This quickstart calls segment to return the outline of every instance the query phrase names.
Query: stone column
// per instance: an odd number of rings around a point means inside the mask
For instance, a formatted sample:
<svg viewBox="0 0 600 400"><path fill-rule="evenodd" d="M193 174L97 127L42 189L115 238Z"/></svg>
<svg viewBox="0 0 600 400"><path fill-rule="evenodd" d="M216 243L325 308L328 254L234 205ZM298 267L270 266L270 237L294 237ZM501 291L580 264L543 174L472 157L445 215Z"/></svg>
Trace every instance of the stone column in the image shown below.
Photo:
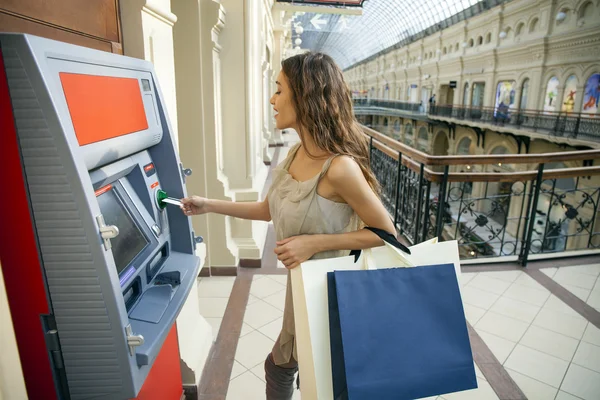
<svg viewBox="0 0 600 400"><path fill-rule="evenodd" d="M532 70L531 77L529 84L528 102L531 106L529 107L532 109L539 110L543 109L545 98L547 88L548 80L542 82L542 68Z"/></svg>
<svg viewBox="0 0 600 400"><path fill-rule="evenodd" d="M486 182L473 182L471 197L477 198L485 195L486 186ZM487 166L477 165L472 165L470 171L473 172L484 172ZM481 146L476 146L474 151L475 155L484 155L484 150ZM483 211L483 202L478 202L475 208L479 211Z"/></svg>
<svg viewBox="0 0 600 400"><path fill-rule="evenodd" d="M448 155L454 155L455 153L456 144L456 140L450 137L449 133L448 135Z"/></svg>
<svg viewBox="0 0 600 400"><path fill-rule="evenodd" d="M558 86L557 91L558 93L555 104L555 112L559 112L562 110L562 106L564 94L565 92L565 88L564 84L562 84Z"/></svg>
<svg viewBox="0 0 600 400"><path fill-rule="evenodd" d="M271 72L269 60L264 59L262 65L262 83L263 81L262 90L262 130L263 136L262 145L262 156L264 164L270 165L272 158L268 148L271 141L272 131L270 128L273 113L272 108L269 102L271 89L270 80L271 82Z"/></svg>
<svg viewBox="0 0 600 400"><path fill-rule="evenodd" d="M275 85L274 83L281 69L281 61L283 57L283 50L285 46L285 36L284 32L280 30L276 30L274 33L274 51L272 57L272 73L270 78L271 96L275 90ZM271 113L270 124L270 129L272 133L269 143L270 146L278 146L283 145L284 141L282 131L276 128L275 125L273 116Z"/></svg>
<svg viewBox="0 0 600 400"><path fill-rule="evenodd" d="M514 89L515 91L515 110L518 110L520 106L521 108L525 109L526 107L526 105L522 106L520 105L521 97L522 87L517 85Z"/></svg>
<svg viewBox="0 0 600 400"><path fill-rule="evenodd" d="M467 90L466 97L466 101L462 100L465 105L465 107L470 107L471 105L471 99L473 91L473 82L469 82L469 86ZM464 84L462 89L464 95Z"/></svg>
<svg viewBox="0 0 600 400"><path fill-rule="evenodd" d="M497 88L498 81L497 83L493 78L489 78L485 80L484 99L483 106L486 107L493 107L495 104L495 99Z"/></svg>
<svg viewBox="0 0 600 400"><path fill-rule="evenodd" d="M266 45L265 35L261 35L262 24L264 13L271 12L263 8L263 2L243 0L220 0L227 11L227 26L220 35L219 42L228 51L223 51L220 56L222 75L228 78L222 80L222 111L223 121L222 130L223 146L226 150L223 155L223 175L219 178L223 183L226 195L234 201L258 201L267 177L268 170L263 159L264 138L263 115L263 76L262 55ZM251 260L251 264L259 264L266 235L267 223L226 217L226 242L229 250L235 259L235 263L229 265L238 265L241 260Z"/></svg>
<svg viewBox="0 0 600 400"><path fill-rule="evenodd" d="M574 107L574 111L575 113L579 113L583 112L583 103L585 92L585 83L584 81L581 85L577 85L576 90L575 102Z"/></svg>
<svg viewBox="0 0 600 400"><path fill-rule="evenodd" d="M454 89L453 97L452 102L453 106L458 106L462 105L461 101L461 97L464 89L464 85L463 81L460 77L456 80L457 84L458 85Z"/></svg>

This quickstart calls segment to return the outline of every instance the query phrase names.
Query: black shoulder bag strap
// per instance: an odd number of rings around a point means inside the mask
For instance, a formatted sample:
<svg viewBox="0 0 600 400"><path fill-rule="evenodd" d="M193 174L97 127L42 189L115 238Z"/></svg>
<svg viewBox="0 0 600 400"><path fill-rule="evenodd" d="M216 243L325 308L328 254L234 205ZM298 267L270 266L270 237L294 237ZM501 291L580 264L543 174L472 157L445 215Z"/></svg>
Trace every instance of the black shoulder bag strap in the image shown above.
<svg viewBox="0 0 600 400"><path fill-rule="evenodd" d="M378 228L368 227L363 228L375 233L379 237L385 242L390 244L404 252L408 254L411 254L410 250L405 246L398 241L395 236L384 230ZM360 249L356 250L353 250L349 253L355 257L354 261L357 261L361 254L361 250Z"/></svg>

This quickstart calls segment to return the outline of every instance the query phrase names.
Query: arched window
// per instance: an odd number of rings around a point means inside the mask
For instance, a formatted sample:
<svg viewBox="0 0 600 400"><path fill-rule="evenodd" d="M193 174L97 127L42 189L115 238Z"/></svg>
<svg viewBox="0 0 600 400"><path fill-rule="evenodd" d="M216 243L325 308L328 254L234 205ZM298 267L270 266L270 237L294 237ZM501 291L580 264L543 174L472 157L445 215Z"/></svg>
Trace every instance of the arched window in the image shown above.
<svg viewBox="0 0 600 400"><path fill-rule="evenodd" d="M559 81L557 77L553 77L549 79L547 84L545 97L544 98L544 103L543 110L551 112L555 111L558 109L556 105L557 102Z"/></svg>
<svg viewBox="0 0 600 400"><path fill-rule="evenodd" d="M436 155L447 155L448 151L449 143L447 134L443 131L439 131L435 137L433 145L433 154Z"/></svg>
<svg viewBox="0 0 600 400"><path fill-rule="evenodd" d="M523 32L524 23L520 22L517 27L515 32L515 36L520 36Z"/></svg>
<svg viewBox="0 0 600 400"><path fill-rule="evenodd" d="M574 112L574 108L576 97L577 87L578 81L576 75L572 75L567 78L565 84L564 93L561 105L561 111L566 112Z"/></svg>
<svg viewBox="0 0 600 400"><path fill-rule="evenodd" d="M594 8L592 2L588 2L586 3L580 7L578 14L578 19L582 20L591 20L593 16Z"/></svg>
<svg viewBox="0 0 600 400"><path fill-rule="evenodd" d="M447 49L448 48L444 47L442 53L444 55L448 54L447 53Z"/></svg>
<svg viewBox="0 0 600 400"><path fill-rule="evenodd" d="M388 125L388 118L384 118L383 125L385 127L389 126Z"/></svg>
<svg viewBox="0 0 600 400"><path fill-rule="evenodd" d="M529 79L525 79L522 85L521 89L521 93L519 106L519 110L523 109L527 109L528 90L529 88Z"/></svg>
<svg viewBox="0 0 600 400"><path fill-rule="evenodd" d="M582 109L582 113L593 114L598 114L599 103L600 99L600 73L593 73L587 81L584 90L584 95Z"/></svg>
<svg viewBox="0 0 600 400"><path fill-rule="evenodd" d="M459 49L459 43L456 43L455 47L455 51L458 51Z"/></svg>
<svg viewBox="0 0 600 400"><path fill-rule="evenodd" d="M394 131L400 132L398 131L400 131L400 121L398 120L397 119L394 123Z"/></svg>
<svg viewBox="0 0 600 400"><path fill-rule="evenodd" d="M507 117L509 112L513 109L516 99L515 100L516 88L516 81L502 81L498 83L495 104L495 108L496 112L502 116Z"/></svg>
<svg viewBox="0 0 600 400"><path fill-rule="evenodd" d="M489 153L492 155L499 155L508 154L508 151L506 147L502 145L498 145Z"/></svg>
<svg viewBox="0 0 600 400"><path fill-rule="evenodd" d="M483 43L483 37L481 36L479 36L477 40L477 45L482 45Z"/></svg>
<svg viewBox="0 0 600 400"><path fill-rule="evenodd" d="M477 82L473 84L473 88L471 101L471 105L475 107L482 107L483 105L485 90L485 82Z"/></svg>
<svg viewBox="0 0 600 400"><path fill-rule="evenodd" d="M463 94L463 103L462 101L463 106L465 106L469 103L467 103L469 90L469 82L465 83Z"/></svg>
<svg viewBox="0 0 600 400"><path fill-rule="evenodd" d="M529 26L529 33L532 33L536 31L538 22L538 18L534 18L531 22Z"/></svg>
<svg viewBox="0 0 600 400"><path fill-rule="evenodd" d="M474 47L474 41L472 38L470 40L469 38L468 47L472 48L470 47Z"/></svg>
<svg viewBox="0 0 600 400"><path fill-rule="evenodd" d="M408 144L412 144L413 140L413 128L412 124L408 123L405 126L405 142Z"/></svg>
<svg viewBox="0 0 600 400"><path fill-rule="evenodd" d="M429 136L426 128L425 127L421 127L419 130L419 139L426 140L426 142L429 138Z"/></svg>
<svg viewBox="0 0 600 400"><path fill-rule="evenodd" d="M491 32L489 33L487 33L485 43L488 44L491 42Z"/></svg>
<svg viewBox="0 0 600 400"><path fill-rule="evenodd" d="M460 155L469 155L470 153L470 149L472 141L469 137L464 137L466 138L461 139L457 147L457 154Z"/></svg>

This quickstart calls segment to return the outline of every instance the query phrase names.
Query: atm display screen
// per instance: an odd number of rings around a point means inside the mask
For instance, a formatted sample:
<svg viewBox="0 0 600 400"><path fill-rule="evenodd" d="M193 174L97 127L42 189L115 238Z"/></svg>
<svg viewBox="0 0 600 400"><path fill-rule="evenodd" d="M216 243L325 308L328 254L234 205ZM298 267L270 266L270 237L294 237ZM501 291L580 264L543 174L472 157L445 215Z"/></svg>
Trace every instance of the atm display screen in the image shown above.
<svg viewBox="0 0 600 400"><path fill-rule="evenodd" d="M119 233L116 238L111 239L112 249L113 254L118 274L120 274L130 263L147 245L148 241L136 224L122 202L117 195L114 190L108 190L97 197L98 202L106 225L114 225L118 227Z"/></svg>

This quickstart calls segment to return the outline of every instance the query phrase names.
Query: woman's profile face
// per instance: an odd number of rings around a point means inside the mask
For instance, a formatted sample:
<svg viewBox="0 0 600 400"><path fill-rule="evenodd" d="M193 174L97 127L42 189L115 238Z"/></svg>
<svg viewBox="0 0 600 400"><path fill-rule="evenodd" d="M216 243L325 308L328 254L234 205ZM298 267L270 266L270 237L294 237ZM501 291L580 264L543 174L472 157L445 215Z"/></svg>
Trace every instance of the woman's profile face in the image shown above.
<svg viewBox="0 0 600 400"><path fill-rule="evenodd" d="M277 88L275 93L270 100L270 102L273 106L275 113L276 128L281 130L282 129L292 128L296 129L296 112L292 100L292 93L290 87L289 89L288 81L283 72L280 72L276 81Z"/></svg>

